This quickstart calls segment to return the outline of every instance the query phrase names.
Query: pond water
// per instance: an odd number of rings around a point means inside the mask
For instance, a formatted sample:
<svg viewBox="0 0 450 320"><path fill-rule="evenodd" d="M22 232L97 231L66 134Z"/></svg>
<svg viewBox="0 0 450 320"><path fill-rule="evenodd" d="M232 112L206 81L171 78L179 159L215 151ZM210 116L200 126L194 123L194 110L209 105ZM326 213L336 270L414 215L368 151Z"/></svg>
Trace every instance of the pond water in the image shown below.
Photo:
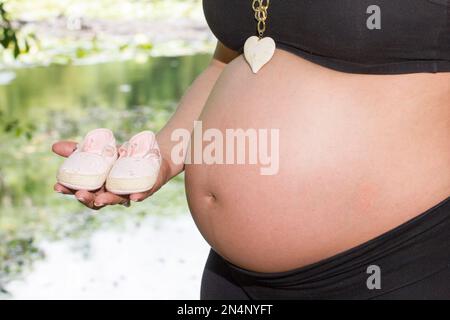
<svg viewBox="0 0 450 320"><path fill-rule="evenodd" d="M52 190L56 170L62 160L50 152L51 144L60 139L80 140L88 130L99 127L108 127L114 131L118 141L124 141L135 133L145 129L157 131L163 126L175 109L178 101L193 80L209 63L210 55L153 58L143 63L129 61L90 65L57 65L4 71L0 91L0 297L7 298L57 297L72 298L197 298L198 288L188 281L198 283L202 265L207 251L207 246L198 233L188 213L182 176L175 178L151 199L128 208L116 207L103 210L96 214L80 205L70 197L56 194ZM83 275L73 282L74 274ZM171 291L170 283L179 285ZM184 271L175 276L176 270ZM118 290L109 291L110 286ZM172 276L168 283L162 283Z"/></svg>

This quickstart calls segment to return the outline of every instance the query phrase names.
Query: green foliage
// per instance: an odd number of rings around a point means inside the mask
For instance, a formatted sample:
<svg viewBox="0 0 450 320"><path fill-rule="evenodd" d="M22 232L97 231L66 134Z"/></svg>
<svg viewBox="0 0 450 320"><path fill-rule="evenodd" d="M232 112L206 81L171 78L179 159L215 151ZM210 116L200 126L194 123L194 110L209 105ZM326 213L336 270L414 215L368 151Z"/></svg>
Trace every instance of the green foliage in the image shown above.
<svg viewBox="0 0 450 320"><path fill-rule="evenodd" d="M138 25L129 21L146 23L153 21L160 23L166 18L185 17L192 16L192 7L201 10L200 0L132 0L41 0L37 1L33 0L10 1L0 0L0 73L5 69L14 69L23 65L46 65L53 64L62 65L82 63L82 64L129 59L133 59L144 62L152 55L183 55L205 50L209 45L204 42L204 47L197 44L190 47L183 41L173 41L154 43L146 34L134 33L133 25ZM24 121L24 117L18 118L14 111L9 110L7 103L0 95L0 132L11 137L23 136L30 141L36 128L36 123L31 119ZM63 22L72 17L79 17L72 12L81 9L80 21L87 19L101 25L117 24L121 28L127 29L128 34L118 36L114 30L102 30L93 33L89 28L76 30L69 30ZM54 21L61 22L55 31L43 21L49 20ZM129 8L125 16L123 12L123 8ZM34 90L31 85L23 90ZM39 41L34 33L38 33ZM18 97L23 93L15 93Z"/></svg>
<svg viewBox="0 0 450 320"><path fill-rule="evenodd" d="M0 45L5 49L11 49L15 58L17 58L21 54L30 52L31 43L32 40L36 40L35 36L31 34L25 36L20 38L18 34L18 29L13 27L12 23L7 12L5 8L5 1L0 0Z"/></svg>
<svg viewBox="0 0 450 320"><path fill-rule="evenodd" d="M43 257L44 253L36 247L33 238L26 237L22 238L9 238L4 234L0 234L0 257L0 293L7 294L8 292L2 287L2 283L5 283L9 279L16 277L22 273L24 269L29 268L34 261Z"/></svg>
<svg viewBox="0 0 450 320"><path fill-rule="evenodd" d="M30 41L37 41L37 40L34 34L28 34L21 37L19 35L18 29L14 28L5 7L5 1L0 0L0 44L3 50L12 50L14 58L17 58L20 54L24 54L30 52ZM0 110L0 131L17 137L23 135L24 135L31 140L32 132L35 126L31 123L21 123L19 119L13 118L9 120L2 110Z"/></svg>
<svg viewBox="0 0 450 320"><path fill-rule="evenodd" d="M14 55L16 58L20 53L20 48L15 29L12 26L7 13L4 7L4 3L2 0L0 3L0 43L5 49L13 47ZM27 45L26 47L28 47L28 43Z"/></svg>
<svg viewBox="0 0 450 320"><path fill-rule="evenodd" d="M0 24L7 36L9 50L0 51L0 67L15 67L20 64L35 65L82 63L90 63L136 58L144 60L149 56L190 54L212 50L214 43L205 39L205 30L195 28L189 32L190 36L186 36L174 27L172 32L172 23L166 21L179 21L184 23L188 20L195 24L204 23L202 17L201 0L38 0L0 0L0 3L6 3L5 24ZM157 40L155 44L155 33L147 27L149 23L157 29L165 28L164 32L156 36ZM192 32L198 32L198 39L192 38ZM21 54L14 60L14 51Z"/></svg>
<svg viewBox="0 0 450 320"><path fill-rule="evenodd" d="M23 122L16 118L8 119L7 115L0 109L0 128L3 128L3 132L5 135L17 137L24 136L29 140L32 138L33 132L36 128L34 123L27 122Z"/></svg>

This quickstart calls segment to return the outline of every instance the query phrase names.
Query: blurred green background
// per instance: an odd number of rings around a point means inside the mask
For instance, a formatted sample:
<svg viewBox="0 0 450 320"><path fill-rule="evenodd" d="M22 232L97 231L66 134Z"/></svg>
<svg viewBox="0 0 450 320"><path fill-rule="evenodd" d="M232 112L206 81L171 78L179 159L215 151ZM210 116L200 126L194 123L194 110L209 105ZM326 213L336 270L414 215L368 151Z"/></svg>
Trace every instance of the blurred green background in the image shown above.
<svg viewBox="0 0 450 320"><path fill-rule="evenodd" d="M137 0L133 1L105 0L76 1L62 0L3 0L5 20L0 25L0 30L10 28L15 32L16 39L5 48L0 47L0 294L8 295L7 283L18 278L38 260L46 257L39 245L40 241L79 237L87 237L97 230L121 225L131 220L137 222L149 215L165 215L169 217L187 212L182 175L178 177L150 200L133 206L124 214L122 207L107 209L107 214L94 215L71 198L53 193L54 176L61 159L50 152L52 143L61 139L80 140L87 131L99 127L108 127L114 131L119 141L124 141L133 134L145 129L156 131L162 127L175 109L178 101L193 80L208 64L214 42L201 13L201 0Z"/></svg>

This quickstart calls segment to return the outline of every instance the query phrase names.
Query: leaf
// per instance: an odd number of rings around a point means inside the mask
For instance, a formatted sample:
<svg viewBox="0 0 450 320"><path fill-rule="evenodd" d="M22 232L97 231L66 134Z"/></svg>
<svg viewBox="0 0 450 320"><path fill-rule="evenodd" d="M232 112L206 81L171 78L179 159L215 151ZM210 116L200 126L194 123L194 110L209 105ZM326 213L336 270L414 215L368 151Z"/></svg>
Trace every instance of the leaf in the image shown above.
<svg viewBox="0 0 450 320"><path fill-rule="evenodd" d="M14 43L14 57L17 58L20 54L21 53L19 45L17 41L17 39Z"/></svg>
<svg viewBox="0 0 450 320"><path fill-rule="evenodd" d="M153 44L149 43L142 43L137 46L139 49L146 50L151 50L153 48Z"/></svg>
<svg viewBox="0 0 450 320"><path fill-rule="evenodd" d="M6 16L6 12L4 8L4 3L2 2L0 2L0 19L1 17L3 21L5 14Z"/></svg>
<svg viewBox="0 0 450 320"><path fill-rule="evenodd" d="M87 54L88 54L86 50L82 48L77 48L76 51L76 57L79 58L83 58L87 56Z"/></svg>
<svg viewBox="0 0 450 320"><path fill-rule="evenodd" d="M22 128L18 126L17 128L16 126L15 132L15 136L18 137L22 135L23 131L23 130Z"/></svg>
<svg viewBox="0 0 450 320"><path fill-rule="evenodd" d="M24 40L25 44L24 53L28 53L30 51L30 47L29 43L25 38L25 42Z"/></svg>
<svg viewBox="0 0 450 320"><path fill-rule="evenodd" d="M9 33L7 29L4 29L3 32L2 39L1 37L0 43L5 49L9 46L10 40L10 38Z"/></svg>
<svg viewBox="0 0 450 320"><path fill-rule="evenodd" d="M11 132L14 128L18 126L19 121L16 119L17 120L10 121L10 122L6 124L5 128L5 132Z"/></svg>

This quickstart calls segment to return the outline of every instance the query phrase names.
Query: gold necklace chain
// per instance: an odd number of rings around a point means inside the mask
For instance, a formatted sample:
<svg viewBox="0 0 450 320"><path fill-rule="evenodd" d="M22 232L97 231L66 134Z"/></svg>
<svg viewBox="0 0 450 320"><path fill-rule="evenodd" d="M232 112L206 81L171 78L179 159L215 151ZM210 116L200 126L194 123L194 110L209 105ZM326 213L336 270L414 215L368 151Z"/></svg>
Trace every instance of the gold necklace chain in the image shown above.
<svg viewBox="0 0 450 320"><path fill-rule="evenodd" d="M255 19L258 21L257 26L257 30L260 38L262 38L266 29L266 22L268 15L267 11L268 11L270 0L253 0L252 7L255 13Z"/></svg>

